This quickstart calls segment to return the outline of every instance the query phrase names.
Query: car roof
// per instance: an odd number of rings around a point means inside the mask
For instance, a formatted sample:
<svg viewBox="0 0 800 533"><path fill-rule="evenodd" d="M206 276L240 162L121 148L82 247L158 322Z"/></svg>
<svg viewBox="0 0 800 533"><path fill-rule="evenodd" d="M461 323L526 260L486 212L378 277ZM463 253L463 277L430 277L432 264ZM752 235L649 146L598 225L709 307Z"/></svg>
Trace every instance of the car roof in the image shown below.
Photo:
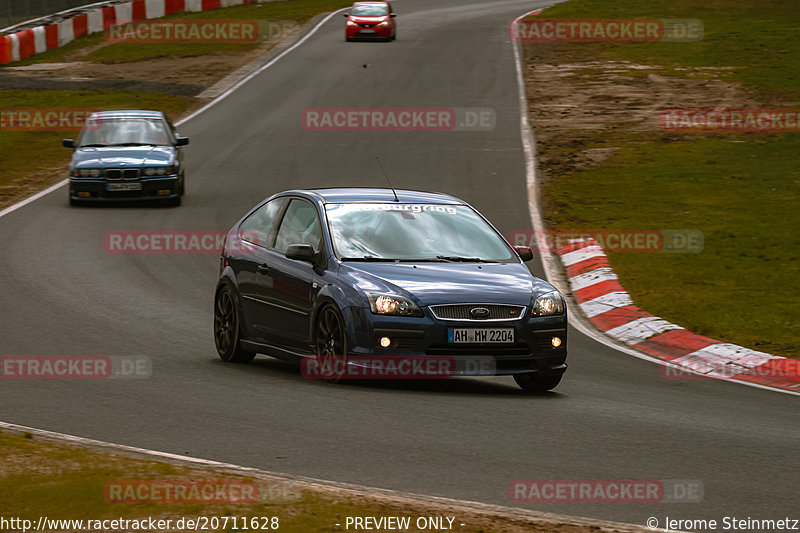
<svg viewBox="0 0 800 533"><path fill-rule="evenodd" d="M107 111L101 111L93 113L90 117L100 117L104 118L121 117L131 117L154 118L163 118L163 112L150 110L109 110Z"/></svg>
<svg viewBox="0 0 800 533"><path fill-rule="evenodd" d="M353 4L354 5L368 5L373 4L384 5L388 5L388 1L358 1Z"/></svg>
<svg viewBox="0 0 800 533"><path fill-rule="evenodd" d="M341 187L339 188L322 188L310 189L305 191L318 197L325 203L385 202L396 202L392 188L383 188ZM397 197L401 203L449 204L465 205L463 201L447 194L431 192L401 189L396 189Z"/></svg>

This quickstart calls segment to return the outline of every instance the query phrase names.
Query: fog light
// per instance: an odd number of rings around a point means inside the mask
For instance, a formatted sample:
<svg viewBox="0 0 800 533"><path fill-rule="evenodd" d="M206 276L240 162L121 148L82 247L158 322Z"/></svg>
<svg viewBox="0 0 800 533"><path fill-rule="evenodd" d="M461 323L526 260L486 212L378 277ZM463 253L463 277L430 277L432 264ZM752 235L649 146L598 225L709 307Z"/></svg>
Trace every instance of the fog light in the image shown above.
<svg viewBox="0 0 800 533"><path fill-rule="evenodd" d="M91 194L88 192L78 192L77 195L79 197L91 197Z"/></svg>
<svg viewBox="0 0 800 533"><path fill-rule="evenodd" d="M171 194L171 190L167 189L163 189L165 190L158 190L158 195L167 195Z"/></svg>
<svg viewBox="0 0 800 533"><path fill-rule="evenodd" d="M381 347L386 348L388 348L391 344L391 339L388 337L381 337L379 342L380 342Z"/></svg>
<svg viewBox="0 0 800 533"><path fill-rule="evenodd" d="M562 343L561 339L558 337L554 337L551 339L551 343L554 348L558 348Z"/></svg>

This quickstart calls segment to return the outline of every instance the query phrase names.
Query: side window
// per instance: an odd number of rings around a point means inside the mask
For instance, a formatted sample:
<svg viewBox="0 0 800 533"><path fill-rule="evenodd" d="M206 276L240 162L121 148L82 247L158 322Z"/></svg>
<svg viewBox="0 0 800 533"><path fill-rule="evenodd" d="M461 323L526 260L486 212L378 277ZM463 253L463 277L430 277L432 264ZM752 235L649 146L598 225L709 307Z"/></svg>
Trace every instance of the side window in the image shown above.
<svg viewBox="0 0 800 533"><path fill-rule="evenodd" d="M290 244L310 244L316 252L320 249L321 239L321 229L318 215L314 206L309 201L298 199L292 199L287 209L280 226L274 248L278 253L285 253Z"/></svg>
<svg viewBox="0 0 800 533"><path fill-rule="evenodd" d="M276 218L285 202L285 198L279 198L269 202L250 215L240 226L240 235L243 240L264 247L270 246L268 240Z"/></svg>

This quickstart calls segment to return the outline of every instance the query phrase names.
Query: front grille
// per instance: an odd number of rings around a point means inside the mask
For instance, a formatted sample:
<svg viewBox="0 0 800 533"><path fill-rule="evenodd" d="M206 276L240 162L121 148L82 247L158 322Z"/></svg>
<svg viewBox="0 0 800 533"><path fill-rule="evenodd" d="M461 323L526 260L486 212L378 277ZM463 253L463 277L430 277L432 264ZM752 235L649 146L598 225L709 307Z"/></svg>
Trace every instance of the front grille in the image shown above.
<svg viewBox="0 0 800 533"><path fill-rule="evenodd" d="M501 321L516 320L524 316L526 308L525 306L496 304L448 304L429 306L432 312L436 318L444 320L467 321L483 322L488 321ZM488 314L481 316L472 313L472 310L480 308L488 310Z"/></svg>
<svg viewBox="0 0 800 533"><path fill-rule="evenodd" d="M134 180L139 178L139 169L106 169L106 178L109 180Z"/></svg>
<svg viewBox="0 0 800 533"><path fill-rule="evenodd" d="M361 24L361 27L366 28L371 28L375 26L374 24Z"/></svg>

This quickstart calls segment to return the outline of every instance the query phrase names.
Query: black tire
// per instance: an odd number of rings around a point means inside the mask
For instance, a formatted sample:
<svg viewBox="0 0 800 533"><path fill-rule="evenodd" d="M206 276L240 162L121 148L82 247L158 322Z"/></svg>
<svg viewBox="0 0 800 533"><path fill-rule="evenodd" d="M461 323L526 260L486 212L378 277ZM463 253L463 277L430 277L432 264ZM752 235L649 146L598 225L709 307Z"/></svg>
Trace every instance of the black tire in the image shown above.
<svg viewBox="0 0 800 533"><path fill-rule="evenodd" d="M223 285L216 293L214 305L214 334L215 344L220 357L223 361L230 362L245 363L250 361L257 355L241 348L241 326L238 307L233 291L228 285Z"/></svg>
<svg viewBox="0 0 800 533"><path fill-rule="evenodd" d="M543 393L549 391L554 388L560 383L562 376L542 376L535 374L518 374L513 376L518 386L527 393Z"/></svg>
<svg viewBox="0 0 800 533"><path fill-rule="evenodd" d="M343 378L347 362L347 349L346 332L343 318L339 310L333 305L325 305L317 315L314 330L314 348L320 376L327 381L333 383L339 383Z"/></svg>

